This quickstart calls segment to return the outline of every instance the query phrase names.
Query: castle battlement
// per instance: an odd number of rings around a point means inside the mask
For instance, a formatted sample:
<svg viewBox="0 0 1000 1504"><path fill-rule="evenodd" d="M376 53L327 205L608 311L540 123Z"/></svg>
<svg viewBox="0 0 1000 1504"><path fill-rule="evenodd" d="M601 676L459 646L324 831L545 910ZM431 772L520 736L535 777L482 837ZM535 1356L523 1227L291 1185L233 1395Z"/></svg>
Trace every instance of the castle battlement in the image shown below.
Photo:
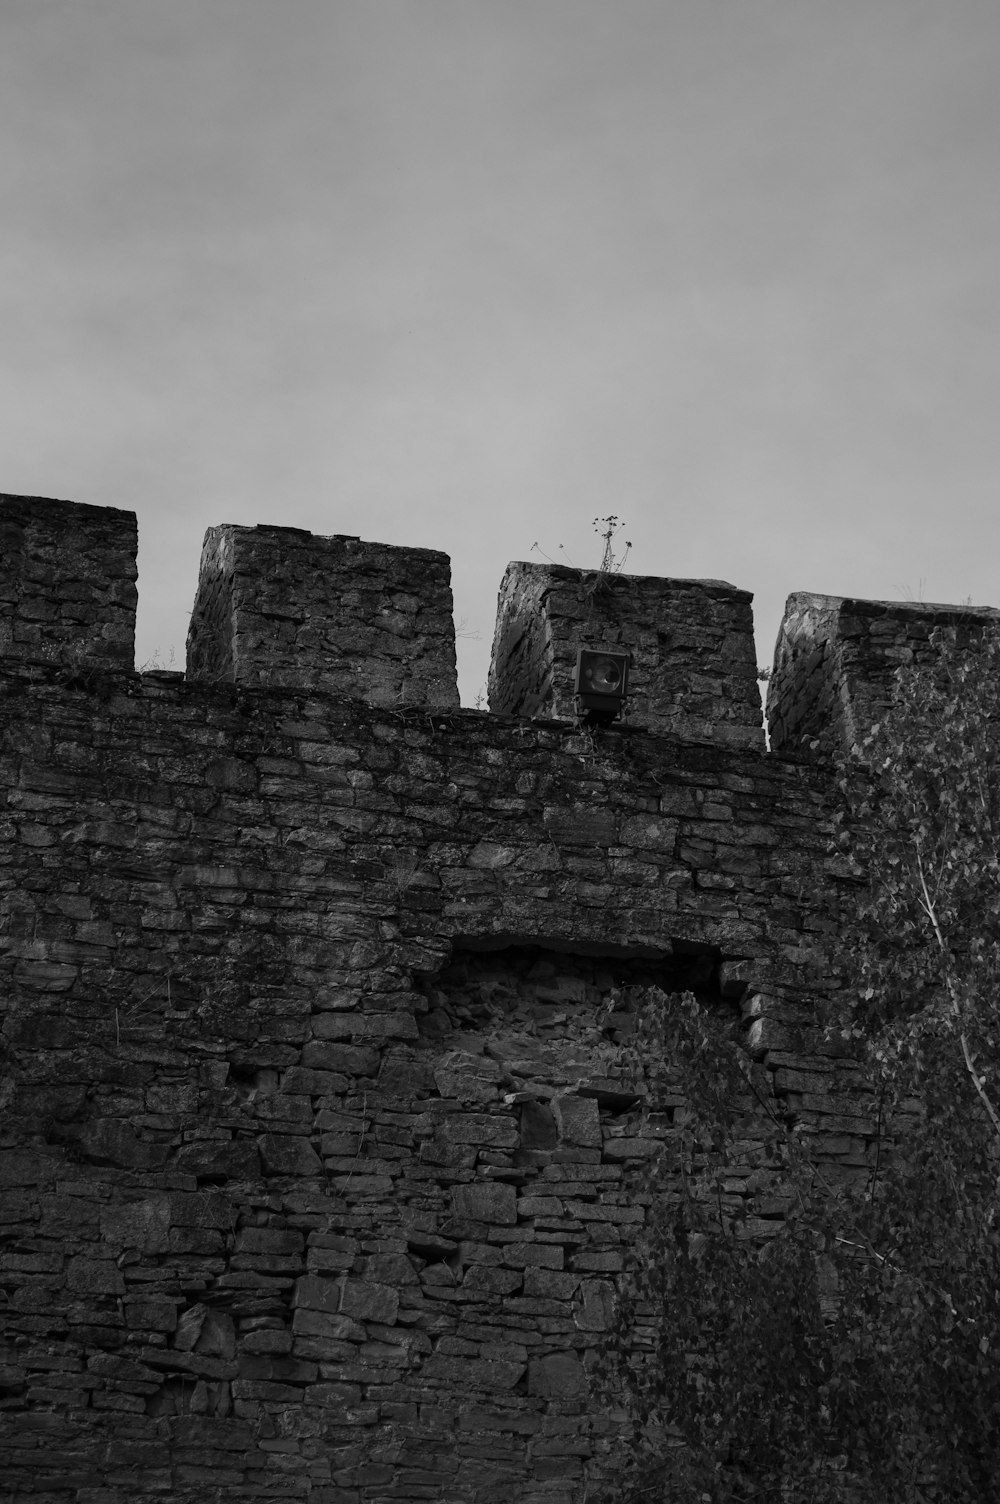
<svg viewBox="0 0 1000 1504"><path fill-rule="evenodd" d="M501 583L489 686L490 708L509 715L559 719L573 719L573 670L580 645L627 650L631 661L628 723L637 728L696 741L764 750L750 594L723 582L631 576L578 570L554 565L511 562Z"/></svg>
<svg viewBox="0 0 1000 1504"><path fill-rule="evenodd" d="M863 600L807 593L789 595L775 650L773 672L768 686L767 709L771 748L777 752L849 752L856 748L890 702L895 674L901 665L926 663L933 656L932 633L941 628L976 634L1000 626L1000 610L928 603Z"/></svg>
<svg viewBox="0 0 1000 1504"><path fill-rule="evenodd" d="M459 706L449 558L440 552L371 543L347 536L322 537L292 528L222 526L207 531L187 646L187 677L244 684L307 687L377 704L409 704L444 710Z"/></svg>
<svg viewBox="0 0 1000 1504"><path fill-rule="evenodd" d="M187 643L186 678L194 682L311 689L377 705L456 709L459 704L449 559L439 551L393 546L279 526L242 527L226 524L206 533ZM626 651L631 663L627 723L631 728L700 743L764 751L750 593L725 582L625 575L514 561L501 581L489 682L489 708L496 714L534 720L574 720L574 666L580 646ZM48 499L0 496L0 659L122 671L134 666L137 521L130 512ZM887 702L897 666L927 657L932 630L943 625L977 631L1000 622L1000 612L989 608L862 600L798 592L788 597L766 701L770 748L779 753L830 753L853 748Z"/></svg>
<svg viewBox="0 0 1000 1504"><path fill-rule="evenodd" d="M133 668L137 590L137 525L134 513L53 499L0 495L0 660L40 661L115 670Z"/></svg>
<svg viewBox="0 0 1000 1504"><path fill-rule="evenodd" d="M642 1166L672 1132L673 1111L643 1120L640 1083L625 1074L622 1049L645 998L668 1011L683 990L734 1025L833 1181L868 1175L876 1153L876 1116L818 1015L834 986L828 951L858 876L834 840L840 793L828 759L799 752L853 744L901 654L919 651L941 610L792 596L770 688L773 751L764 752L748 593L719 582L642 579L513 563L501 589L489 714L458 708L446 556L281 528L215 527L206 539L184 674L134 672L135 517L110 509L5 497L0 502L0 1102L0 1189L6 1245L0 1264L6 1333L0 1473L11 1497L51 1501L320 1504L494 1504L497 1499L573 1504L614 1473L622 1423L590 1400L592 1373L608 1340L616 1284L648 1212ZM632 704L626 721L590 731L573 718L572 663L582 644L631 654ZM751 1237L775 1232L767 1185L741 1170L732 1183Z"/></svg>

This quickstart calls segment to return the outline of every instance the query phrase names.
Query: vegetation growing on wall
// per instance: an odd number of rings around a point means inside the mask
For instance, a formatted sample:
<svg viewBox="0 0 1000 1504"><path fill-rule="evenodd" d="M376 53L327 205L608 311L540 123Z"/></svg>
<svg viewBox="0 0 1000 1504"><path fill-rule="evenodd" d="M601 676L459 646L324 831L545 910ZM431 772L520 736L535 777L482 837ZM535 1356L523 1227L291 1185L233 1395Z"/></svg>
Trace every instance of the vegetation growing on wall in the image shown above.
<svg viewBox="0 0 1000 1504"><path fill-rule="evenodd" d="M1000 1453L1000 1226L997 1219L1000 920L1000 650L994 638L964 641L954 632L939 636L937 661L919 670L901 669L892 707L862 747L867 772L845 770L842 843L869 878L844 932L839 959L847 984L830 1013L827 1035L858 1061L861 1087L871 1094L874 1154L853 1183L833 1178L817 1159L815 1141L788 1112L733 1035L692 1002L669 1010L651 996L631 1053L652 1123L680 1066L690 1107L647 1170L648 1226L619 1299L617 1344L608 1354L604 1387L628 1409L635 1437L618 1497L630 1501L899 1501L994 1500Z"/></svg>

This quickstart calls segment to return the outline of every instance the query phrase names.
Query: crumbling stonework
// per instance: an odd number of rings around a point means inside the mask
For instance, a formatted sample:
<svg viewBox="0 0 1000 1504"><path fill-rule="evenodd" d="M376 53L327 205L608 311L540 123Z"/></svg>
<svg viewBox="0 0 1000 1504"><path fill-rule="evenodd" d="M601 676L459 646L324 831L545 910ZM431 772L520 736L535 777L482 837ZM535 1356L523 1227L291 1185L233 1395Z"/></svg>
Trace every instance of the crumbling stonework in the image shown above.
<svg viewBox="0 0 1000 1504"><path fill-rule="evenodd" d="M213 614L203 590L200 639L245 633L246 668L195 677L103 667L82 676L61 660L9 654L0 668L0 976L5 1064L0 1172L0 1284L6 1301L0 1379L0 1469L10 1498L35 1504L235 1504L252 1498L316 1503L567 1504L600 1494L621 1421L589 1400L592 1368L606 1336L614 1282L646 1211L637 1173L684 1108L684 1081L662 1123L641 1130L639 1090L622 1068L622 1046L639 1002L688 990L744 1024L750 1048L836 1175L863 1171L874 1130L865 1102L835 1089L851 1068L824 1045L815 1010L830 981L824 952L853 877L830 843L836 789L823 762L625 724L590 733L573 722L371 702L342 682L293 676L280 618L275 618L273 675L261 616ZM366 544L357 638L375 655L382 606L409 558L387 563L383 590ZM322 601L326 553L265 538L302 573L291 599ZM781 1222L735 1165L732 1195L751 1198L751 1230L764 1238ZM320 617L330 622L349 598L343 574ZM442 573L433 563L429 613L438 619ZM125 592L109 549L107 599ZM223 600L251 597L249 573ZM104 527L83 508L73 526Z"/></svg>

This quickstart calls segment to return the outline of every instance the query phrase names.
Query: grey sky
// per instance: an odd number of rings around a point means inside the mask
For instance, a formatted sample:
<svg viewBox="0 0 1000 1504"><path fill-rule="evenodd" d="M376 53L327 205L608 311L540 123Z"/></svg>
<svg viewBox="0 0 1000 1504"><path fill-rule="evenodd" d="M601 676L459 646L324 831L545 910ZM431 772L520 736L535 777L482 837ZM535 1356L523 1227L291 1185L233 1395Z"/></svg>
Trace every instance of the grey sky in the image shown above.
<svg viewBox="0 0 1000 1504"><path fill-rule="evenodd" d="M625 521L634 572L727 578L755 592L760 658L768 661L785 593L797 589L996 604L1000 370L1000 7L990 0L427 0L0 0L0 359L1 489L131 507L140 515L140 657L182 655L202 533L214 522L273 522L444 549L452 555L457 616L481 638L459 643L466 702L485 680L496 588L508 558L544 551L592 567L601 553L590 519L613 511Z"/></svg>

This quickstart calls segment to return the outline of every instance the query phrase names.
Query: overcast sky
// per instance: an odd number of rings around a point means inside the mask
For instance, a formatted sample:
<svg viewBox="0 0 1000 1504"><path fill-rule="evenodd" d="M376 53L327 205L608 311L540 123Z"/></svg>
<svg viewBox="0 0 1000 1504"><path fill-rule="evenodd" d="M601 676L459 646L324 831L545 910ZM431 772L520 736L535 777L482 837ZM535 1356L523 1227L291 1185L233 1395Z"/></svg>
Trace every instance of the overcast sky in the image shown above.
<svg viewBox="0 0 1000 1504"><path fill-rule="evenodd" d="M486 677L497 587L508 559L549 556L593 568L601 556L591 519L615 512L633 544L629 572L726 579L754 592L760 661L769 661L785 595L792 590L997 604L1000 453L1000 4L989 0L0 0L0 490L133 508L140 518L138 659L181 665L202 537L209 524L268 522L448 551L453 563L463 700L470 704Z"/></svg>

